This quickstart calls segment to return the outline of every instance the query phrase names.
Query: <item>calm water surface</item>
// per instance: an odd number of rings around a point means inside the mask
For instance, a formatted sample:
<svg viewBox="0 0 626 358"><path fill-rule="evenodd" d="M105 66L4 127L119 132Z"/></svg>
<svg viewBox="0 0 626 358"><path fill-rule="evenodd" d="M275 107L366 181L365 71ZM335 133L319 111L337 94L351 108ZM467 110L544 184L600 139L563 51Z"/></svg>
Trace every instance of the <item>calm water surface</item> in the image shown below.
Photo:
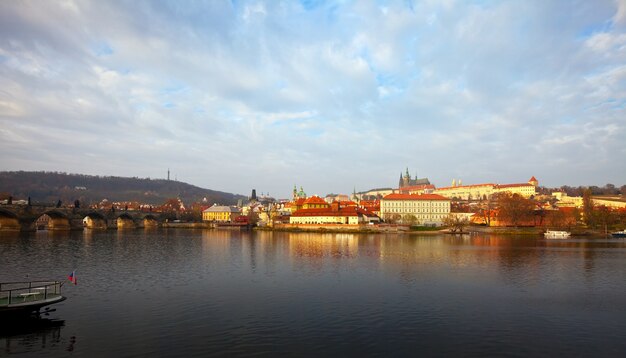
<svg viewBox="0 0 626 358"><path fill-rule="evenodd" d="M96 357L165 356L431 356L616 356L626 356L626 244L624 240L602 239L545 240L535 237L495 236L410 236L171 230L9 234L0 234L0 282L27 279L64 279L75 268L79 285L66 284L62 291L68 298L44 322L22 330L4 328L0 336L0 356L10 354L51 357L72 355Z"/></svg>

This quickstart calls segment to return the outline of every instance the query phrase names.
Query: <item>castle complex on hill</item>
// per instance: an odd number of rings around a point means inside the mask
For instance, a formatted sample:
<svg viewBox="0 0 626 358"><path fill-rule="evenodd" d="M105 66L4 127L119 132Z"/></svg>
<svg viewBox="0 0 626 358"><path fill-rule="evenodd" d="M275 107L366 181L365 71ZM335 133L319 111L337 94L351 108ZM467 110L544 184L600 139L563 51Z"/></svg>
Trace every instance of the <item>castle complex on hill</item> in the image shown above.
<svg viewBox="0 0 626 358"><path fill-rule="evenodd" d="M404 177L401 172L398 187L401 191L402 188L414 186L431 185L430 181L426 178L417 178L417 174L414 179L413 178L412 180L407 167Z"/></svg>

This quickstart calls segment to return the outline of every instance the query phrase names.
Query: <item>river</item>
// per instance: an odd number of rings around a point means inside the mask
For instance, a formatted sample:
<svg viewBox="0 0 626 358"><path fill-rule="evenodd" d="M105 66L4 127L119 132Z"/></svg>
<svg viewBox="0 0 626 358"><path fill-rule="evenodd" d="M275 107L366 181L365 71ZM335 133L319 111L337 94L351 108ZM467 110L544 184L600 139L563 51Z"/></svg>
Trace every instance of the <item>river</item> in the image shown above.
<svg viewBox="0 0 626 358"><path fill-rule="evenodd" d="M335 234L164 229L159 230L11 233L0 233L0 281L47 279L66 280L63 291L68 300L54 306L56 310L39 323L17 331L4 323L0 339L0 354L53 357L210 356L512 356L626 356L626 241L622 239L575 238L568 240L545 240L539 237L482 235L471 236L372 234ZM75 269L78 284L74 286L65 277Z"/></svg>

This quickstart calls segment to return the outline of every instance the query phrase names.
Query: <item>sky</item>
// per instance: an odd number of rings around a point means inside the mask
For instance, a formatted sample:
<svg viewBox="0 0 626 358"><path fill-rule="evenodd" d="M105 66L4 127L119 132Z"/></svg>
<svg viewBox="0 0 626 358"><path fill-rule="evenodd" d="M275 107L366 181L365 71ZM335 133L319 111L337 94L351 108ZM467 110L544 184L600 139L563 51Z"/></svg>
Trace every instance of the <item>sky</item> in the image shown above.
<svg viewBox="0 0 626 358"><path fill-rule="evenodd" d="M457 0L405 1L0 1L0 170L53 171L94 175L165 178L169 167L171 178L210 189L248 195L252 190L280 198L288 198L295 184L310 194L347 193L397 185L401 172L408 171L440 187L462 179L463 184L525 182L534 175L542 186L626 184L626 1Z"/></svg>

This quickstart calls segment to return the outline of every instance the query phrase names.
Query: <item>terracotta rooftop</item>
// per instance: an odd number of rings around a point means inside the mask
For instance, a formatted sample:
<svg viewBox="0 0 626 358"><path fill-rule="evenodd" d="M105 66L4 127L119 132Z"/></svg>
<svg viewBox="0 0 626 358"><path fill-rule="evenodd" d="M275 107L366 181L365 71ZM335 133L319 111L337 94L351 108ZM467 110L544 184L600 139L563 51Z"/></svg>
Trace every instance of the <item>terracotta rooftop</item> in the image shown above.
<svg viewBox="0 0 626 358"><path fill-rule="evenodd" d="M423 194L419 195L415 194L390 194L382 198L385 200L440 200L449 201L449 199L437 194Z"/></svg>
<svg viewBox="0 0 626 358"><path fill-rule="evenodd" d="M317 196L312 196L304 201L304 204L328 204L326 201L321 198Z"/></svg>
<svg viewBox="0 0 626 358"><path fill-rule="evenodd" d="M515 184L507 184L497 185L494 187L499 188L504 188L517 187L532 186L528 183L517 183Z"/></svg>
<svg viewBox="0 0 626 358"><path fill-rule="evenodd" d="M496 184L490 183L484 183L482 184L465 185L459 186L454 186L437 188L437 190L455 189L458 188L465 188L480 187L489 186L493 187L497 185Z"/></svg>
<svg viewBox="0 0 626 358"><path fill-rule="evenodd" d="M302 209L298 210L291 215L295 217L318 216L353 216L364 215L373 216L375 215L368 210L359 208L352 206L348 207L340 207L338 211L333 211L332 208L320 208Z"/></svg>

